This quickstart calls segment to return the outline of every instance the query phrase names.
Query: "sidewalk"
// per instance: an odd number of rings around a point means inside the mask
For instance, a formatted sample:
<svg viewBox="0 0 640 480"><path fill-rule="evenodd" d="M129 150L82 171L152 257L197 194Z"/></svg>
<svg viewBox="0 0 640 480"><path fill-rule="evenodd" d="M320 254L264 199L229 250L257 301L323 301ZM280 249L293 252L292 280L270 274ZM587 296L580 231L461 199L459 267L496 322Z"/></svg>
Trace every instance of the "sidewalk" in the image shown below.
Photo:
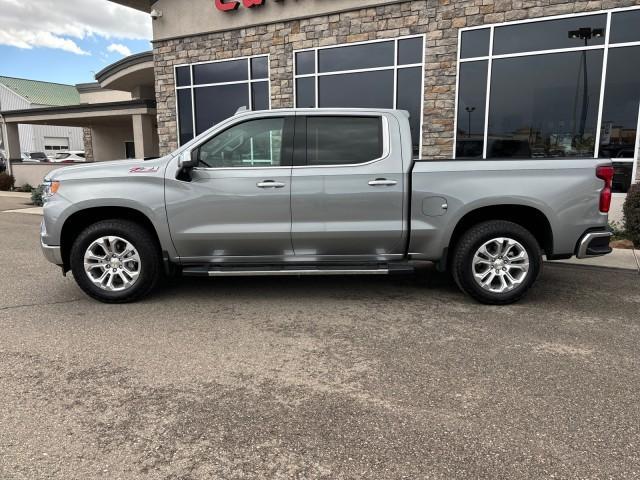
<svg viewBox="0 0 640 480"><path fill-rule="evenodd" d="M576 265L601 267L623 269L627 270L638 271L638 267L632 250L628 249L619 249L613 249L612 253L604 256L585 259L579 259L573 258L566 260L561 260L551 261L548 263L562 263ZM640 262L640 251L636 250L635 254Z"/></svg>
<svg viewBox="0 0 640 480"><path fill-rule="evenodd" d="M0 197L19 198L31 199L31 195L30 193L20 192L16 192L0 191Z"/></svg>

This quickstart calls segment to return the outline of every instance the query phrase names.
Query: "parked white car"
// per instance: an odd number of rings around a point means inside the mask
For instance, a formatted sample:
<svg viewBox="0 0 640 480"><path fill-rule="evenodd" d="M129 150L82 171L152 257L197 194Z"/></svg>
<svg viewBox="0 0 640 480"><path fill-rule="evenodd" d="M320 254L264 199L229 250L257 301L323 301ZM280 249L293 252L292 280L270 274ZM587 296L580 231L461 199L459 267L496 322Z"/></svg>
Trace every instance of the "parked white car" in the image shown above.
<svg viewBox="0 0 640 480"><path fill-rule="evenodd" d="M63 163L82 162L86 162L85 151L64 151L62 152L58 152L50 161L54 163Z"/></svg>
<svg viewBox="0 0 640 480"><path fill-rule="evenodd" d="M22 161L25 162L47 162L50 160L44 152L27 152L22 154Z"/></svg>

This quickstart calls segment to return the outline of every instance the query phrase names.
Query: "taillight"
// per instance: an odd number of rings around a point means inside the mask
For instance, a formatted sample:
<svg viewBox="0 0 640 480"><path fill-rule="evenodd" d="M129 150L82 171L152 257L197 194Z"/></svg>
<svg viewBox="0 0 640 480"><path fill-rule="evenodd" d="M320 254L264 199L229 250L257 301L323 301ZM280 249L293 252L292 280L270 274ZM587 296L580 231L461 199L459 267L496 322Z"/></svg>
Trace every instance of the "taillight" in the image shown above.
<svg viewBox="0 0 640 480"><path fill-rule="evenodd" d="M600 195L599 210L603 213L608 213L610 209L611 202L612 196L612 183L614 174L614 170L613 166L610 165L606 166L598 166L596 169L596 174L597 178L604 180L605 184L603 189L601 190Z"/></svg>

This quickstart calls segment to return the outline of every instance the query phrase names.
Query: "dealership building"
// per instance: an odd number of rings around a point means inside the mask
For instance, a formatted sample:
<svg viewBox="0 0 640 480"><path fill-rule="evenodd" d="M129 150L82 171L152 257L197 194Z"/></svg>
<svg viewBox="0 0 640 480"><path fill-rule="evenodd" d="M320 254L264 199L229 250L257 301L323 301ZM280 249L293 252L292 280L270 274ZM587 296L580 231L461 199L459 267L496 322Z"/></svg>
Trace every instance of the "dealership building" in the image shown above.
<svg viewBox="0 0 640 480"><path fill-rule="evenodd" d="M616 167L615 189L623 193L640 175L637 167L640 109L640 3L632 1L492 0L388 1L375 0L111 0L150 14L153 19L154 104L144 104L156 114L149 137L157 141L160 154L167 153L244 106L253 110L288 107L383 107L409 110L415 154L427 158L532 158L589 157L612 158Z"/></svg>

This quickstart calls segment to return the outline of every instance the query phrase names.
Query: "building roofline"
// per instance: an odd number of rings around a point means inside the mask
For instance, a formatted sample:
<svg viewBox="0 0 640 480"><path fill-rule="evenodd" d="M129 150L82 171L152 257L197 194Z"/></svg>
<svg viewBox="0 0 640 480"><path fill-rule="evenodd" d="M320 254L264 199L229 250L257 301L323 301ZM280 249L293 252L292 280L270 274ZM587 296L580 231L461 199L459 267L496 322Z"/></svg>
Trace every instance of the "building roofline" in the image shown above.
<svg viewBox="0 0 640 480"><path fill-rule="evenodd" d="M133 100L114 102L87 104L72 105L66 106L37 108L18 110L4 111L0 112L0 115L9 121L11 116L38 116L43 114L70 113L77 113L93 111L124 110L137 107L147 108L152 109L156 108L156 104L155 100L136 99L138 100Z"/></svg>
<svg viewBox="0 0 640 480"><path fill-rule="evenodd" d="M79 93L86 93L91 92L98 91L102 90L102 88L98 82L92 82L88 83L80 83L75 85Z"/></svg>
<svg viewBox="0 0 640 480"><path fill-rule="evenodd" d="M72 87L75 85L56 82L37 80L28 78L20 77L16 77L5 75L0 75L0 78L4 78L16 80L27 81L39 83L49 84L68 87Z"/></svg>
<svg viewBox="0 0 640 480"><path fill-rule="evenodd" d="M144 52L128 56L104 68L95 75L96 80L100 83L103 83L107 77L111 76L123 70L133 66L151 61L153 61L153 52L151 51Z"/></svg>
<svg viewBox="0 0 640 480"><path fill-rule="evenodd" d="M114 3L148 13L151 11L152 7L158 0L107 0Z"/></svg>

